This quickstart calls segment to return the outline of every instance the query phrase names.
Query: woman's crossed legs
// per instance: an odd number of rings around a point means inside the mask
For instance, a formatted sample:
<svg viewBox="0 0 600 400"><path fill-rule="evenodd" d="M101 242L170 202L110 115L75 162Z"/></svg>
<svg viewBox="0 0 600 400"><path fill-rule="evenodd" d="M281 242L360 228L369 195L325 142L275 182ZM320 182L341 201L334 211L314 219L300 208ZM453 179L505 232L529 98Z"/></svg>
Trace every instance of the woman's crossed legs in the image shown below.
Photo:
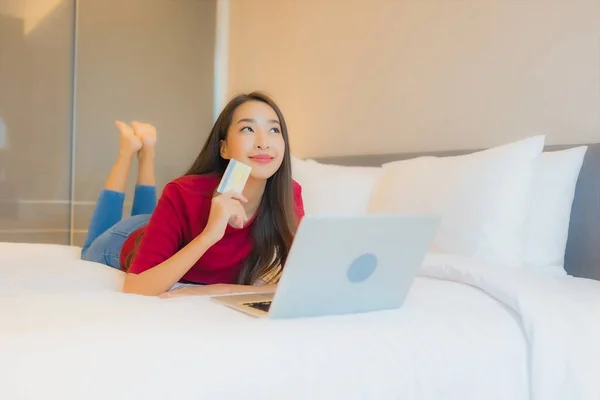
<svg viewBox="0 0 600 400"><path fill-rule="evenodd" d="M85 260L99 262L121 270L119 255L124 242L133 232L147 224L156 204L156 188L154 168L154 162L156 138L156 130L152 125L137 122L133 122L130 126L121 122L116 122L121 136L118 156L100 193L90 224L85 242L82 248L81 257ZM132 208L131 217L122 219L125 196L125 187L133 159L136 154L138 159L138 173Z"/></svg>

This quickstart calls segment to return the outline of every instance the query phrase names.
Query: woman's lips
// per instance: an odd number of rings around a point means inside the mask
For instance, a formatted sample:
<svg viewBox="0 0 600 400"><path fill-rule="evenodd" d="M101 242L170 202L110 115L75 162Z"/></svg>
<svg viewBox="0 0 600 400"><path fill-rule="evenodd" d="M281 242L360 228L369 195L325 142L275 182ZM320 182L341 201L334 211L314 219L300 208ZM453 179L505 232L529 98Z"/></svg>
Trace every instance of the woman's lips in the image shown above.
<svg viewBox="0 0 600 400"><path fill-rule="evenodd" d="M273 159L273 157L266 155L255 155L257 156L248 157L253 161L259 163L268 163L272 161Z"/></svg>

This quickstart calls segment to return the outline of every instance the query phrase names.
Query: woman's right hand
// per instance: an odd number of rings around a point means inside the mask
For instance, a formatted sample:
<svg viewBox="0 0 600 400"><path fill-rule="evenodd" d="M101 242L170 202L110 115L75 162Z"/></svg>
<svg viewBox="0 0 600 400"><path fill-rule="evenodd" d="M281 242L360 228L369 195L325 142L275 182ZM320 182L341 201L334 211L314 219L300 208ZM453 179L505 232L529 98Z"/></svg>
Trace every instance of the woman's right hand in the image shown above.
<svg viewBox="0 0 600 400"><path fill-rule="evenodd" d="M213 243L218 242L224 235L227 225L230 224L234 227L238 228L242 228L248 220L248 219L242 204L248 201L243 195L233 192L227 192L213 197L210 210L208 221L202 233L203 236L208 238Z"/></svg>

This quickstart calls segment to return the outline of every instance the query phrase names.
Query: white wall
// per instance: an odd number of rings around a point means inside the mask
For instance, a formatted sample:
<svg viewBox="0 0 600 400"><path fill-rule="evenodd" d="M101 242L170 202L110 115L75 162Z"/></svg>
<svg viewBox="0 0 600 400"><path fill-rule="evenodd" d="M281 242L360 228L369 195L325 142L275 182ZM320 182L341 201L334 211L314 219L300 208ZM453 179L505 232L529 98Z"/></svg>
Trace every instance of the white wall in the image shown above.
<svg viewBox="0 0 600 400"><path fill-rule="evenodd" d="M269 92L282 107L291 128L293 152L300 156L314 156L488 147L539 132L547 133L549 143L562 144L600 141L600 0L348 0L230 0L228 94L257 89Z"/></svg>

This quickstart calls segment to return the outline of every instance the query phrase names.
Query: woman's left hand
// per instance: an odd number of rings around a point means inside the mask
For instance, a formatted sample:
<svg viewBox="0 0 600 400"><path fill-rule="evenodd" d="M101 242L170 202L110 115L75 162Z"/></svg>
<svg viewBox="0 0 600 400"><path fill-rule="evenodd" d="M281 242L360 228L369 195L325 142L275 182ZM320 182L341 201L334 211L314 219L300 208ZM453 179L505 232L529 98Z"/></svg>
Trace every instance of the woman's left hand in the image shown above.
<svg viewBox="0 0 600 400"><path fill-rule="evenodd" d="M237 285L221 284L213 284L211 285L204 285L184 286L168 291L158 296L161 298L169 298L187 296L194 296L215 295L232 293L234 291L233 286Z"/></svg>
<svg viewBox="0 0 600 400"><path fill-rule="evenodd" d="M248 285L226 284L213 284L209 285L182 286L173 290L164 293L158 296L161 298L170 298L188 296L198 296L219 295L239 293L272 293L275 291L276 285L260 285L254 286Z"/></svg>

